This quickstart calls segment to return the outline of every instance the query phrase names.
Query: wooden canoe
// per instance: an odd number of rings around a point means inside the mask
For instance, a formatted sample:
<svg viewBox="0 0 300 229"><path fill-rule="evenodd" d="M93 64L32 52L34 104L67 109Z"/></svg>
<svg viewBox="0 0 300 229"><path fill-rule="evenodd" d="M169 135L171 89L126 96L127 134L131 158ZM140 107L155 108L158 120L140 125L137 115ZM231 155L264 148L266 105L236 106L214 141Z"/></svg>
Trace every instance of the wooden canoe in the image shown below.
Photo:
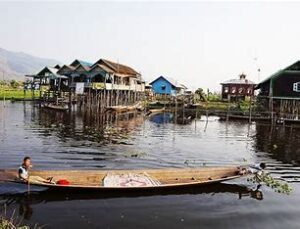
<svg viewBox="0 0 300 229"><path fill-rule="evenodd" d="M239 171L238 166L234 166L230 167L210 167L198 168L158 169L136 170L112 170L108 171L100 170L63 170L59 171L45 170L30 170L30 177L38 176L43 178L52 177L55 181L66 180L70 183L66 185L30 182L31 185L47 187L53 189L67 189L90 190L120 190L155 189L176 188L196 186L216 183L241 177L243 175L239 175ZM119 175L121 176L125 174L146 174L154 180L157 181L156 185L151 186L122 186L118 187L114 186L105 186L104 181L108 174ZM16 170L0 170L0 181L13 182L26 184L18 179Z"/></svg>
<svg viewBox="0 0 300 229"><path fill-rule="evenodd" d="M48 104L46 104L42 107L49 109L60 111L67 111L68 109L68 108L62 105Z"/></svg>

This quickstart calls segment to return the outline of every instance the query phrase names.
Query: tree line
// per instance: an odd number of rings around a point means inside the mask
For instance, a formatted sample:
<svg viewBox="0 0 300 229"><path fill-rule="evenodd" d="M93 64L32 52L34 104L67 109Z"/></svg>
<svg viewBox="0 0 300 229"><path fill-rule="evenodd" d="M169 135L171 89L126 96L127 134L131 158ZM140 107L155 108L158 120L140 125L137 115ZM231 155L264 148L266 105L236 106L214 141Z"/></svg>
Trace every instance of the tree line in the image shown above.
<svg viewBox="0 0 300 229"><path fill-rule="evenodd" d="M0 80L0 85L3 87L8 87L16 89L20 87L23 87L24 86L24 82L23 81L19 81L12 79L14 80Z"/></svg>

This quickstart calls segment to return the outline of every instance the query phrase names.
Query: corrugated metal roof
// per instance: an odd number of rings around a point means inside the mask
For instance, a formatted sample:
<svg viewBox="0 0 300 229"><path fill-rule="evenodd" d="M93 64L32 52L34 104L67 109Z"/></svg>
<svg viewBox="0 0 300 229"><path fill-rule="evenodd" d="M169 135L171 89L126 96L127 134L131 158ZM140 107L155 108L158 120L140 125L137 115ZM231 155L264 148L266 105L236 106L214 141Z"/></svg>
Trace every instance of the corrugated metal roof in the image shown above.
<svg viewBox="0 0 300 229"><path fill-rule="evenodd" d="M81 65L90 67L94 64L92 63L90 63L90 62L77 59L75 59L70 65L70 66L75 67L76 67L81 64Z"/></svg>
<svg viewBox="0 0 300 229"><path fill-rule="evenodd" d="M108 67L116 73L121 74L133 76L137 76L140 75L139 73L132 68L128 66L114 62L109 60L104 59L100 59L93 65L102 64Z"/></svg>
<svg viewBox="0 0 300 229"><path fill-rule="evenodd" d="M187 87L180 83L176 80L172 78L163 76L160 76L148 84L152 85L150 84L152 84L160 78L164 78L166 80L175 87L178 88L183 88L187 89Z"/></svg>
<svg viewBox="0 0 300 229"><path fill-rule="evenodd" d="M232 79L225 81L222 83L220 84L254 84L256 83L252 81L247 79Z"/></svg>
<svg viewBox="0 0 300 229"><path fill-rule="evenodd" d="M54 67L48 67L47 69L55 75L60 74L60 75L67 74L74 72L80 68L82 68L87 72L91 72L97 67L98 67L109 73L113 73L118 76L123 77L134 77L141 80L140 78L140 74L130 67L125 65L113 62L108 60L102 59L98 60L95 64L85 61L76 59L69 65L64 65L59 69L58 70L58 66ZM39 74L42 74L40 70ZM43 70L46 71L45 67Z"/></svg>
<svg viewBox="0 0 300 229"><path fill-rule="evenodd" d="M106 66L102 64L97 64L93 66L90 70L91 73L96 67L97 69L97 67L109 73L113 73L114 71Z"/></svg>
<svg viewBox="0 0 300 229"><path fill-rule="evenodd" d="M85 65L83 65L80 63L75 69L74 71L78 70L81 66L86 72L90 71L91 68L89 66Z"/></svg>
<svg viewBox="0 0 300 229"><path fill-rule="evenodd" d="M62 66L62 68L60 70L64 68L66 68L70 70L75 70L75 67L69 65L66 65Z"/></svg>
<svg viewBox="0 0 300 229"><path fill-rule="evenodd" d="M54 75L56 75L58 70L57 68L47 66L45 67L35 75L40 76L41 76L46 72L50 73Z"/></svg>
<svg viewBox="0 0 300 229"><path fill-rule="evenodd" d="M300 71L300 61L297 61L287 67L276 72L259 83L256 87L257 88L261 87L259 86L267 82L273 78L275 78L285 71Z"/></svg>
<svg viewBox="0 0 300 229"><path fill-rule="evenodd" d="M62 75L59 75L58 73L58 69L54 67L51 67L47 66L45 67L39 72L35 75L33 75L33 77L40 78L41 78L45 77L45 73L49 73L50 74L46 76L52 79L59 78L63 79L67 79L67 77Z"/></svg>
<svg viewBox="0 0 300 229"><path fill-rule="evenodd" d="M81 65L90 67L94 64L87 61L79 60L77 60L79 61Z"/></svg>

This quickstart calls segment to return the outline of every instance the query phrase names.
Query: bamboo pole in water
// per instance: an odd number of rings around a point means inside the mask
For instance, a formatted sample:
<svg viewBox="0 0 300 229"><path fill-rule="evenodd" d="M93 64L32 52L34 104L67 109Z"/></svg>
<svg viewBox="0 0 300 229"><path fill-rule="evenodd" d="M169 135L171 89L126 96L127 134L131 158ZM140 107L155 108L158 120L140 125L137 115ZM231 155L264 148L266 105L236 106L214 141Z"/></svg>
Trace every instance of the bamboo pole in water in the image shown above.
<svg viewBox="0 0 300 229"><path fill-rule="evenodd" d="M230 98L227 104L227 110L226 121L227 123L229 119L229 115L230 103Z"/></svg>
<svg viewBox="0 0 300 229"><path fill-rule="evenodd" d="M251 123L252 119L251 121L252 117L252 96L250 96L250 99L249 104L250 102L249 107L249 123Z"/></svg>
<svg viewBox="0 0 300 229"><path fill-rule="evenodd" d="M178 107L177 96L175 96L175 119L174 120L176 125L177 123L177 118L178 112L177 114L178 110Z"/></svg>

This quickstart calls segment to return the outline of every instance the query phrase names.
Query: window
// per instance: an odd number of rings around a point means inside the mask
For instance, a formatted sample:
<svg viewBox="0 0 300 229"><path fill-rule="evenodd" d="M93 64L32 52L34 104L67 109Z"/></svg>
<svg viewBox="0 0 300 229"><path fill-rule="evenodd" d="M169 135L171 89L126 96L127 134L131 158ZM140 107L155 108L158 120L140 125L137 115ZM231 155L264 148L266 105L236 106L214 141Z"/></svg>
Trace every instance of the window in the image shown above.
<svg viewBox="0 0 300 229"><path fill-rule="evenodd" d="M247 94L252 94L252 88L248 88L247 90Z"/></svg>
<svg viewBox="0 0 300 229"><path fill-rule="evenodd" d="M237 93L236 92L236 87L232 87L231 92L233 94Z"/></svg>
<svg viewBox="0 0 300 229"><path fill-rule="evenodd" d="M293 84L293 91L298 92L300 92L300 82L297 82Z"/></svg>
<svg viewBox="0 0 300 229"><path fill-rule="evenodd" d="M244 90L245 89L241 87L241 88L238 89L239 94L243 94Z"/></svg>
<svg viewBox="0 0 300 229"><path fill-rule="evenodd" d="M162 90L165 90L166 88L165 84L164 86L163 84L161 87Z"/></svg>
<svg viewBox="0 0 300 229"><path fill-rule="evenodd" d="M224 93L228 93L229 91L229 87L224 87Z"/></svg>

